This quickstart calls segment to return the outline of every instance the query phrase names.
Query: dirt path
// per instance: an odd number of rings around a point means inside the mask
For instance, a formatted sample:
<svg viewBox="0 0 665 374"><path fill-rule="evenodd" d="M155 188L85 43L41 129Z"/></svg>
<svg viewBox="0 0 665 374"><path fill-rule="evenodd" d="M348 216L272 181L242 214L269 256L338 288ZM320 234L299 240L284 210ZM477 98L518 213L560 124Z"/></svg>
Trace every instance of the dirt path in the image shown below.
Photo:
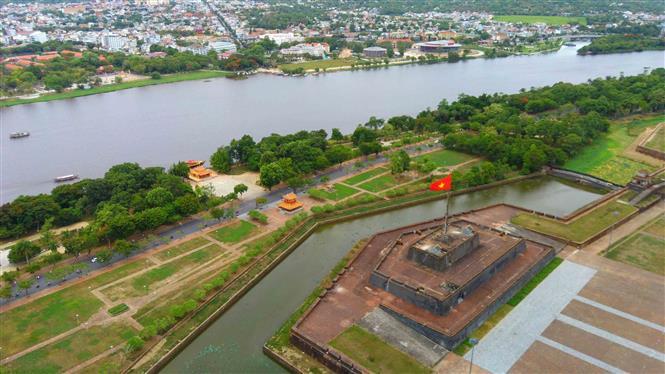
<svg viewBox="0 0 665 374"><path fill-rule="evenodd" d="M610 246L610 235L612 243L615 243L634 232L645 224L659 216L665 214L665 201L662 201L645 211L637 215L632 219L613 230L609 233L601 237L583 248L583 251L594 254L599 254Z"/></svg>
<svg viewBox="0 0 665 374"><path fill-rule="evenodd" d="M100 360L105 358L124 348L125 347L125 343L118 345L113 348L106 351L101 354L94 357L69 369L64 372L65 374L76 373Z"/></svg>

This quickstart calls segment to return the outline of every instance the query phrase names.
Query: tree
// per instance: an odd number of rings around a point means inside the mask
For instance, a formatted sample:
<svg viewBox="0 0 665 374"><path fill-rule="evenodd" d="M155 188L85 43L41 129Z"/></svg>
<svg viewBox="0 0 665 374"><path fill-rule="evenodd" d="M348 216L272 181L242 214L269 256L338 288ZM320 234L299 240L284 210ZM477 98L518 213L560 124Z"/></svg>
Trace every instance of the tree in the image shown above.
<svg viewBox="0 0 665 374"><path fill-rule="evenodd" d="M164 187L156 187L148 192L145 199L150 207L162 207L166 206L172 202L173 202L174 198L173 194Z"/></svg>
<svg viewBox="0 0 665 374"><path fill-rule="evenodd" d="M267 198L263 197L258 197L255 202L256 204L257 209L258 207L267 203Z"/></svg>
<svg viewBox="0 0 665 374"><path fill-rule="evenodd" d="M375 141L378 137L377 133L369 128L361 126L358 126L354 132L351 137L354 145L358 146L362 143L367 143Z"/></svg>
<svg viewBox="0 0 665 374"><path fill-rule="evenodd" d="M57 239L54 234L51 230L53 225L53 218L48 218L40 230L41 235L39 241L40 245L46 250L53 252L57 251L59 244Z"/></svg>
<svg viewBox="0 0 665 374"><path fill-rule="evenodd" d="M373 153L378 154L382 149L382 147L378 142L374 141L372 142L368 142L362 143L358 146L361 152L364 156L367 156Z"/></svg>
<svg viewBox="0 0 665 374"><path fill-rule="evenodd" d="M30 241L25 240L21 240L12 247L8 255L9 262L16 264L24 261L29 264L30 263L30 259L38 255L41 251L40 247L34 243Z"/></svg>
<svg viewBox="0 0 665 374"><path fill-rule="evenodd" d="M184 162L181 161L172 165L169 169L169 174L170 174L184 178L185 178L189 175L189 171L190 169L188 164Z"/></svg>
<svg viewBox="0 0 665 374"><path fill-rule="evenodd" d="M135 250L137 247L135 244L127 240L122 239L118 240L114 243L114 248L115 252L119 253L127 257L131 254L131 252Z"/></svg>
<svg viewBox="0 0 665 374"><path fill-rule="evenodd" d="M224 214L225 213L223 209L216 207L214 207L210 209L210 213L213 218L218 220L219 221L223 218Z"/></svg>
<svg viewBox="0 0 665 374"><path fill-rule="evenodd" d="M138 351L142 349L144 345L144 340L140 337L135 335L128 339L127 344L127 350L130 352L134 352Z"/></svg>
<svg viewBox="0 0 665 374"><path fill-rule="evenodd" d="M405 171L409 170L411 161L409 155L403 150L394 153L390 155L391 174L400 174Z"/></svg>
<svg viewBox="0 0 665 374"><path fill-rule="evenodd" d="M232 158L229 151L229 147L219 147L211 157L210 162L212 167L215 171L223 173L227 173L231 170L232 162Z"/></svg>
<svg viewBox="0 0 665 374"><path fill-rule="evenodd" d="M351 148L341 145L336 145L327 149L324 154L328 161L332 164L340 164L352 158L353 156L353 152Z"/></svg>
<svg viewBox="0 0 665 374"><path fill-rule="evenodd" d="M285 172L279 162L272 162L272 163L265 165L260 168L260 181L261 185L271 190L272 187L280 183Z"/></svg>
<svg viewBox="0 0 665 374"><path fill-rule="evenodd" d="M547 161L547 157L543 150L534 144L532 144L527 152L524 153L523 160L523 167L525 172L533 172L538 170L544 166Z"/></svg>
<svg viewBox="0 0 665 374"><path fill-rule="evenodd" d="M331 136L331 140L338 141L340 141L344 139L344 137L339 128L333 128L332 131Z"/></svg>
<svg viewBox="0 0 665 374"><path fill-rule="evenodd" d="M248 186L245 186L247 185L241 183L234 186L234 193L240 196L244 193L248 191Z"/></svg>
<svg viewBox="0 0 665 374"><path fill-rule="evenodd" d="M232 159L237 162L246 163L254 152L256 152L256 144L252 137L248 135L243 135L240 140L232 140L229 147L229 152Z"/></svg>
<svg viewBox="0 0 665 374"><path fill-rule="evenodd" d="M294 193L296 193L298 188L301 188L305 186L311 182L309 179L301 175L296 175L291 177L286 180L288 187L292 189Z"/></svg>
<svg viewBox="0 0 665 374"><path fill-rule="evenodd" d="M43 256L43 261L47 264L51 265L51 272L55 266L55 264L62 260L63 256L59 253L58 252L54 252L47 255Z"/></svg>

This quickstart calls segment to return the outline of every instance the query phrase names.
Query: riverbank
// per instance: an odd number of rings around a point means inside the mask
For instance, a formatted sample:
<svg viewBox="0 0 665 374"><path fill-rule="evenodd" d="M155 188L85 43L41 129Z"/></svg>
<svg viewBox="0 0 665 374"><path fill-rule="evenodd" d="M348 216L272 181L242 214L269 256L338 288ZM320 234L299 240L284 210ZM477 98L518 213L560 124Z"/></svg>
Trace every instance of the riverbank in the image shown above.
<svg viewBox="0 0 665 374"><path fill-rule="evenodd" d="M222 71L195 71L190 72L165 75L158 79L153 79L149 78L96 87L85 90L76 89L59 93L48 94L32 98L22 99L9 99L0 101L0 107L8 107L17 105L68 99L79 97L106 93L128 89L155 85L172 83L184 81L216 78L225 77L231 77L233 73Z"/></svg>

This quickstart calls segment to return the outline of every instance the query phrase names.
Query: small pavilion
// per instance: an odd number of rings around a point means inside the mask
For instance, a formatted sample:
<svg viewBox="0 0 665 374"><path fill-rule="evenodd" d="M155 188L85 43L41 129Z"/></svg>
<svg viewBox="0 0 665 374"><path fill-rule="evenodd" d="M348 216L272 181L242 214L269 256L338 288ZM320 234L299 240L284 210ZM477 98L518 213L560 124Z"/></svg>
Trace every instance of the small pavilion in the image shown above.
<svg viewBox="0 0 665 374"><path fill-rule="evenodd" d="M198 167L191 168L189 174L189 179L190 179L197 182L212 176L212 171L202 166L196 166Z"/></svg>
<svg viewBox="0 0 665 374"><path fill-rule="evenodd" d="M283 196L281 202L277 205L280 209L288 213L290 213L303 208L303 204L297 200L297 195L293 193L290 193Z"/></svg>

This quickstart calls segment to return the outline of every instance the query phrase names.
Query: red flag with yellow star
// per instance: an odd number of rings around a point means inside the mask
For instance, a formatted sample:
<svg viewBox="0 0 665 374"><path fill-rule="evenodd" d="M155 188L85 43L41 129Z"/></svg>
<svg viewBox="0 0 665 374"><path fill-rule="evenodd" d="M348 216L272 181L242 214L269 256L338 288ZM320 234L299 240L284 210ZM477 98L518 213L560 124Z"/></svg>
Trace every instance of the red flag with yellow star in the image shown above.
<svg viewBox="0 0 665 374"><path fill-rule="evenodd" d="M449 174L449 175L441 179L435 181L431 183L429 187L431 191L450 191L452 188L452 175Z"/></svg>

